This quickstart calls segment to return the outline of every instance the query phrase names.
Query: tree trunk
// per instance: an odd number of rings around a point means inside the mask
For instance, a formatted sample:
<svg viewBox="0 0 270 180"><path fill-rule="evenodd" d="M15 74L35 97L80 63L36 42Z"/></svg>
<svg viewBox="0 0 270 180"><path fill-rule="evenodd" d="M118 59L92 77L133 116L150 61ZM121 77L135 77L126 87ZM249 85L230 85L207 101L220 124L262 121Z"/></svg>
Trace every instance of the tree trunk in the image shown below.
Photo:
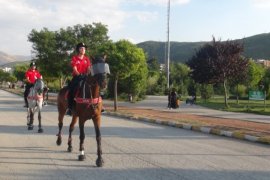
<svg viewBox="0 0 270 180"><path fill-rule="evenodd" d="M114 111L117 111L117 87L118 79L116 76L114 84Z"/></svg>
<svg viewBox="0 0 270 180"><path fill-rule="evenodd" d="M228 107L227 97L227 91L226 84L226 80L224 80L223 85L224 89L224 93L225 107L228 108L229 106Z"/></svg>
<svg viewBox="0 0 270 180"><path fill-rule="evenodd" d="M59 80L60 84L60 90L63 86L63 79L64 78L60 77L60 82Z"/></svg>
<svg viewBox="0 0 270 180"><path fill-rule="evenodd" d="M237 104L239 104L239 87L237 83Z"/></svg>

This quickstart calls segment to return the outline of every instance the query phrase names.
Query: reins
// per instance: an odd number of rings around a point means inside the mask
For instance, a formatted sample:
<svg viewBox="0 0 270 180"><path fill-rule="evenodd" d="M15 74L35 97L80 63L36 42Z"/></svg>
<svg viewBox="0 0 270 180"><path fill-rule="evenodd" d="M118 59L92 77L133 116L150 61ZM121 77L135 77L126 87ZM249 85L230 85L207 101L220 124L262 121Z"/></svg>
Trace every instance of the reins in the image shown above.
<svg viewBox="0 0 270 180"><path fill-rule="evenodd" d="M75 98L76 103L81 104L87 104L87 108L89 108L90 106L94 109L92 110L96 109L99 103L102 102L102 98L100 96L96 98L93 98L92 88L94 83L97 83L97 81L98 80L94 79L95 82L93 83L89 83L85 80L83 83L82 94L82 98L78 97ZM90 93L90 98L86 98L86 85L88 86Z"/></svg>
<svg viewBox="0 0 270 180"><path fill-rule="evenodd" d="M31 87L32 90L30 92L28 97L26 97L30 100L38 100L43 99L43 94L42 96L43 88L41 88L37 89L36 86L37 88L37 84L36 82L32 88Z"/></svg>

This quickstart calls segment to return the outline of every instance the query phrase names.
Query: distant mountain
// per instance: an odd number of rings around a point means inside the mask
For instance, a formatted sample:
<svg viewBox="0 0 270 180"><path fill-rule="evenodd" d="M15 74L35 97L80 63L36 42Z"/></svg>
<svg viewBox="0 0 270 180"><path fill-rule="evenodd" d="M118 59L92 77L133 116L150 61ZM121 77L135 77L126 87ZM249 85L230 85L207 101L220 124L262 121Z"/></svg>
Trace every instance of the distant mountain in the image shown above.
<svg viewBox="0 0 270 180"><path fill-rule="evenodd" d="M266 34L261 34L241 39L237 39L236 41L241 41L244 45L244 56L255 59L270 59L270 33L264 33ZM210 43L208 42L170 42L170 60L174 62L185 62L193 56L197 50L201 47L206 43ZM159 63L164 63L165 59L166 59L165 54L166 43L164 42L151 41L147 41L137 44L137 45L143 49L147 54L149 58L153 57L157 58Z"/></svg>
<svg viewBox="0 0 270 180"><path fill-rule="evenodd" d="M270 33L263 33L265 34L261 34L249 37L242 39L242 40L244 44L244 54L246 57L250 57L254 59L265 59L270 60Z"/></svg>
<svg viewBox="0 0 270 180"><path fill-rule="evenodd" d="M0 66L4 66L3 65L17 62L30 61L31 57L29 56L12 55L10 55L1 51L0 52Z"/></svg>

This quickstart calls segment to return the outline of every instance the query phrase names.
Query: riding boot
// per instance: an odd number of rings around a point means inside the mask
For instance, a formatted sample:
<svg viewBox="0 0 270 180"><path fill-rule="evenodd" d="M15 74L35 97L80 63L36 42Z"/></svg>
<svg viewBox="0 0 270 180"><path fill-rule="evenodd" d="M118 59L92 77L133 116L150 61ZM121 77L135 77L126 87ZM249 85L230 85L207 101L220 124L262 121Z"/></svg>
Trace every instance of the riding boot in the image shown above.
<svg viewBox="0 0 270 180"><path fill-rule="evenodd" d="M72 98L69 93L68 102L68 107L66 113L66 115L72 116Z"/></svg>
<svg viewBox="0 0 270 180"><path fill-rule="evenodd" d="M72 116L72 102L71 104L70 99L68 99L68 109L67 107L66 115L71 116Z"/></svg>
<svg viewBox="0 0 270 180"><path fill-rule="evenodd" d="M28 108L29 106L27 98L30 92L30 88L33 87L29 84L27 84L25 88L24 95L24 100L25 104L24 107Z"/></svg>
<svg viewBox="0 0 270 180"><path fill-rule="evenodd" d="M24 107L28 108L28 104L27 97L24 97L24 101L25 103Z"/></svg>

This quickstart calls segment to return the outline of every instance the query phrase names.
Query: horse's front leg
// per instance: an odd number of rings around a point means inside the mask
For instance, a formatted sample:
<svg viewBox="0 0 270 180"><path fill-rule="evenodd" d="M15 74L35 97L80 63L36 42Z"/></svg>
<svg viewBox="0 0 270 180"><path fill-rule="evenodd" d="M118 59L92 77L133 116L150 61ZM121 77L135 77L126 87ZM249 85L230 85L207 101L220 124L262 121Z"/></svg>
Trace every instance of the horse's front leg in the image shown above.
<svg viewBox="0 0 270 180"><path fill-rule="evenodd" d="M30 124L30 108L27 108L27 126L31 125Z"/></svg>
<svg viewBox="0 0 270 180"><path fill-rule="evenodd" d="M96 165L99 167L102 167L104 163L102 156L101 138L100 127L100 123L101 119L100 116L96 118L93 118L93 121L95 129L96 135L97 149L97 153L98 157L96 161Z"/></svg>
<svg viewBox="0 0 270 180"><path fill-rule="evenodd" d="M38 107L38 114L39 126L38 133L43 133L43 131L41 121L41 107Z"/></svg>
<svg viewBox="0 0 270 180"><path fill-rule="evenodd" d="M80 148L79 146L80 155L78 156L78 160L81 161L83 161L85 159L84 148L84 144L85 134L84 129L85 121L87 120L80 118L79 119L79 124L80 134L79 139L80 137L80 146L79 144Z"/></svg>
<svg viewBox="0 0 270 180"><path fill-rule="evenodd" d="M30 120L28 127L28 130L33 130L33 126L34 116L34 112L33 108L29 108L29 114L30 118L29 116Z"/></svg>
<svg viewBox="0 0 270 180"><path fill-rule="evenodd" d="M72 117L72 121L69 128L69 132L68 145L68 150L67 148L68 152L72 152L73 149L72 144L72 133L74 130L75 124L77 123L78 117L73 115Z"/></svg>

